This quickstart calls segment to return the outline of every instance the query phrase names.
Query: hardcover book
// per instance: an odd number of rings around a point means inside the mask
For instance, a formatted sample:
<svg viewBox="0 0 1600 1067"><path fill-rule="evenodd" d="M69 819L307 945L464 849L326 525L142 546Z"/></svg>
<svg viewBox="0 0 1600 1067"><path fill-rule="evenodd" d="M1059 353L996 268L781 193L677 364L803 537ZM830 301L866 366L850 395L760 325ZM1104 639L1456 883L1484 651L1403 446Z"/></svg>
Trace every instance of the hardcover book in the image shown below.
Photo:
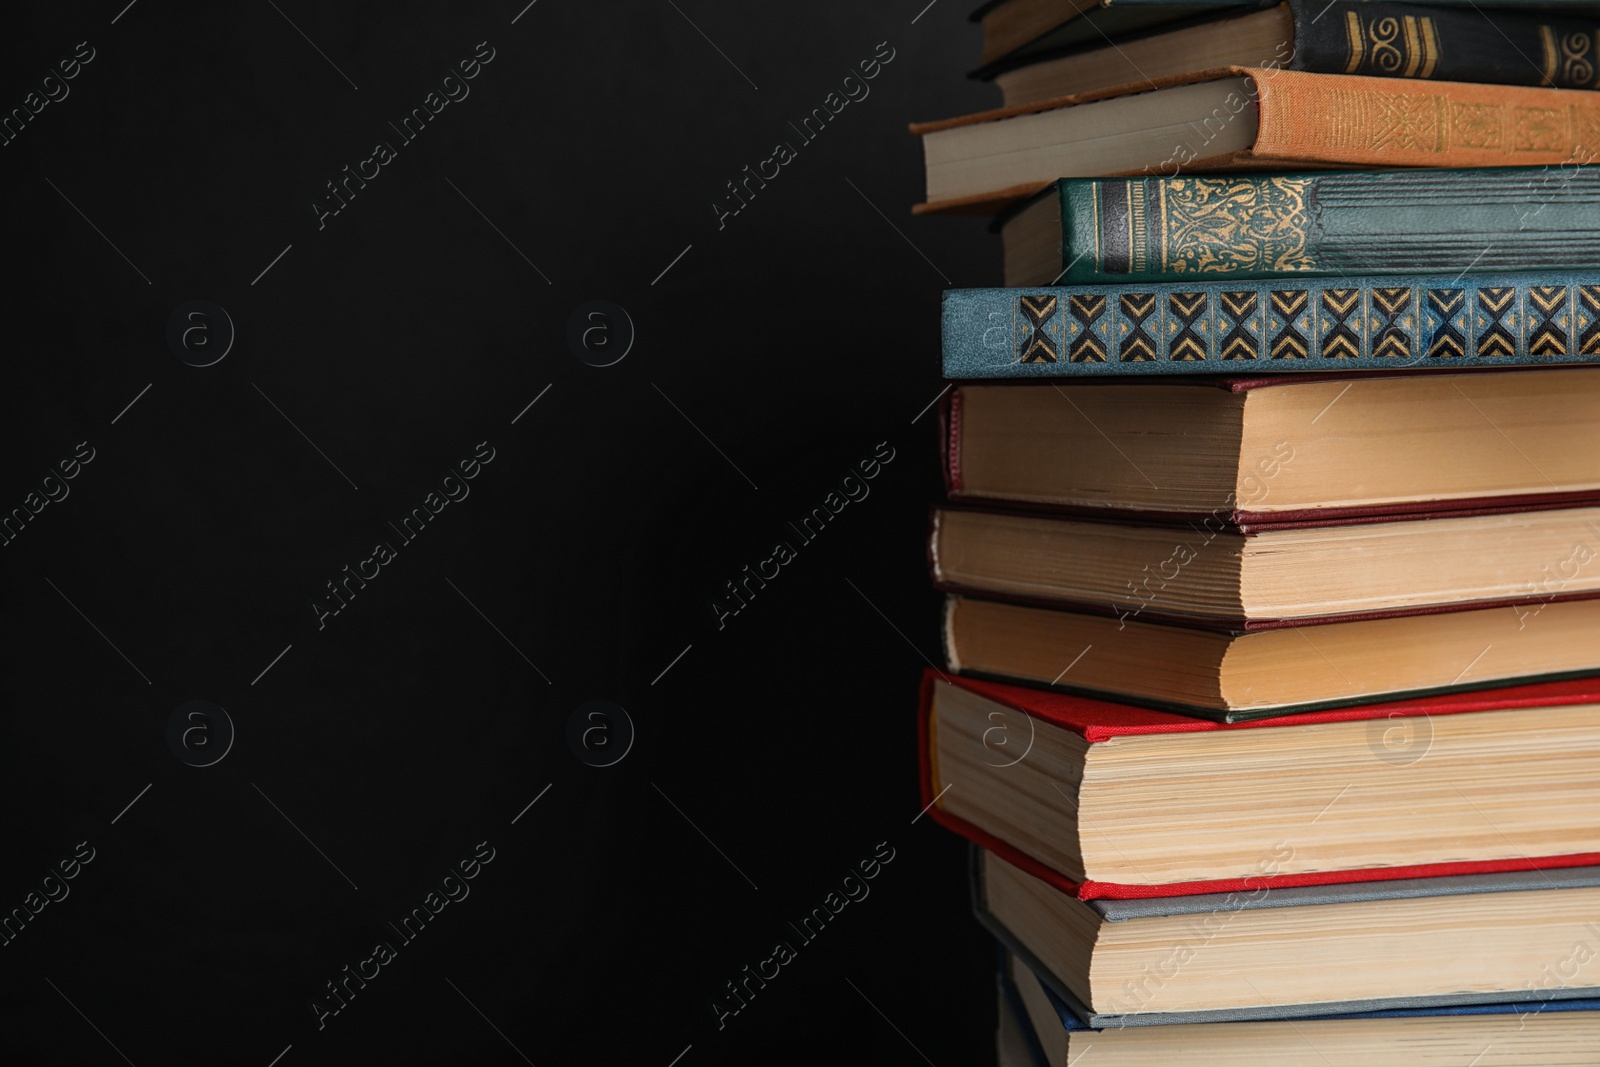
<svg viewBox="0 0 1600 1067"><path fill-rule="evenodd" d="M1585 90L1514 87L1310 73L1274 68L1234 67L1140 83L910 127L923 138L927 202L915 210L988 212L1033 195L1060 178L1149 174L1166 175L1236 169L1286 170L1327 167L1483 167L1517 165L1568 165L1589 162L1600 139L1600 95Z"/></svg>
<svg viewBox="0 0 1600 1067"><path fill-rule="evenodd" d="M1389 614L1446 606L1516 605L1534 599L1539 605L1600 592L1600 507L1543 508L1509 507L1368 519L1197 525L949 506L933 510L929 540L930 569L936 586L946 591L1015 599L1025 603L1157 618L1219 622L1236 628L1264 620L1302 620Z"/></svg>
<svg viewBox="0 0 1600 1067"><path fill-rule="evenodd" d="M1239 373L1242 363L1275 373L1534 366L1600 362L1600 270L1564 274L1367 277L1167 282L1016 289L958 289L945 291L941 308L944 376L958 379Z"/></svg>
<svg viewBox="0 0 1600 1067"><path fill-rule="evenodd" d="M1125 1024L1122 1019L1101 1028L1087 1026L1083 1017L1091 1014L1055 977L1037 969L1030 953L1003 949L997 984L1003 1051L1001 1062L1024 1067L1131 1067L1153 1063L1180 1063L1188 1067L1277 1067L1286 1062L1318 1062L1318 1056L1335 1055L1339 1062L1398 1067L1461 1067L1492 1048L1497 1056L1479 1061L1502 1067L1544 1067L1551 1063L1583 1063L1589 1051L1600 1046L1600 999L1534 996L1538 990L1519 990L1515 995L1532 999L1329 1015L1293 1016L1285 1009L1256 1022L1176 1023L1154 1026Z"/></svg>
<svg viewBox="0 0 1600 1067"><path fill-rule="evenodd" d="M1064 179L1000 222L1007 287L1282 277L1594 270L1600 245L1600 166L1573 166L1225 175L1119 179Z"/></svg>
<svg viewBox="0 0 1600 1067"><path fill-rule="evenodd" d="M1089 1028L1107 1030L1414 1012L1437 1013L1519 1001L1536 1006L1565 1000L1594 1001L1600 994L1572 961L1591 959L1600 943L1600 929L1586 910L1600 902L1600 873L1591 867L1512 877L1442 878L1348 886L1308 893L1255 886L1213 896L1146 900L1133 909L1118 901L1080 901L980 849L974 854L974 910L981 924L1052 987L1067 1009Z"/></svg>
<svg viewBox="0 0 1600 1067"><path fill-rule="evenodd" d="M974 76L994 79L1009 106L1224 66L1271 67L1332 74L1571 88L1596 88L1595 37L1600 20L1565 17L1559 12L1440 7L1427 4L1348 0L1289 0L1261 11L1239 6L1210 19L1153 34L1113 40L1097 37L1085 48L1041 52L1032 49L987 65Z"/></svg>
<svg viewBox="0 0 1600 1067"><path fill-rule="evenodd" d="M1277 0L999 0L981 5L970 17L983 25L984 37L982 60L986 68L1001 61L1012 61L1084 46L1097 47L1106 41L1183 21L1271 6ZM1495 0L1494 9L1546 13L1568 17L1600 16L1600 4L1562 0ZM1427 0L1426 6L1439 9L1482 7L1473 0Z"/></svg>
<svg viewBox="0 0 1600 1067"><path fill-rule="evenodd" d="M1285 375L1253 378L1071 379L1056 381L959 385L951 391L942 413L946 486L952 500L1189 523L1206 535L1228 525L1592 502L1600 488L1600 368L1572 367L1433 374ZM1558 582L1572 576L1566 555L1550 560ZM1542 583L1535 593L1551 593L1555 585Z"/></svg>
<svg viewBox="0 0 1600 1067"><path fill-rule="evenodd" d="M1535 871L1600 864L1600 831L1591 815L1600 794L1600 691L1593 678L1415 699L1227 725L1140 707L929 671L924 676L918 720L924 803L935 820L1077 899L1167 897L1442 876Z"/></svg>
<svg viewBox="0 0 1600 1067"><path fill-rule="evenodd" d="M1143 602L1130 607L1070 611L1013 597L1005 601L954 595L947 600L944 628L945 652L953 670L1178 710L1183 714L1233 721L1431 693L1486 687L1543 678L1600 675L1600 600L1583 593L1574 598L1535 597L1501 606L1449 606L1293 620L1279 618L1226 621L1165 615Z"/></svg>

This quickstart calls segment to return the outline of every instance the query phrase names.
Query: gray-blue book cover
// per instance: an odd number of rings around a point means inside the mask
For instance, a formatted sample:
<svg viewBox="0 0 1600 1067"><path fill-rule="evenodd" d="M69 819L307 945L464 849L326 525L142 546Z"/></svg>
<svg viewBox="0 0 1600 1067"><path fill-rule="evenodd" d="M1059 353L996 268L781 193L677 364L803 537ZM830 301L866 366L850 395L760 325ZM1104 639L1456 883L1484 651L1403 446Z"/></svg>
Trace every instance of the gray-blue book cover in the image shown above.
<svg viewBox="0 0 1600 1067"><path fill-rule="evenodd" d="M1195 374L1373 371L1600 363L1600 270L1591 273L1349 278L1135 284L946 290L942 310L943 371L947 378L970 379Z"/></svg>

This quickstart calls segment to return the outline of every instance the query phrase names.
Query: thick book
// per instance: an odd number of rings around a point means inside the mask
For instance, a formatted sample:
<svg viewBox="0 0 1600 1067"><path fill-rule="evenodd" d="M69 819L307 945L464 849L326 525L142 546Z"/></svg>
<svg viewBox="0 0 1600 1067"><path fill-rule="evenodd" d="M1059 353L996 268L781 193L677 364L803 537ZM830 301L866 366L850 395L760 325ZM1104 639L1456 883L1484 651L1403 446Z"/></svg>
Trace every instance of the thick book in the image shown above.
<svg viewBox="0 0 1600 1067"><path fill-rule="evenodd" d="M1241 373L1247 367L1272 373L1318 373L1398 369L1457 370L1480 367L1552 366L1600 362L1600 266L1583 272L1524 274L1203 281L1006 289L957 289L945 291L942 304L943 371L947 378L962 379Z"/></svg>
<svg viewBox="0 0 1600 1067"><path fill-rule="evenodd" d="M910 127L923 138L927 199L916 211L991 212L1037 193L1059 178L1151 174L1164 175L1242 169L1552 166L1589 162L1600 140L1600 95L1586 90L1516 87L1308 73L1277 68L1232 67L1134 84Z"/></svg>
<svg viewBox="0 0 1600 1067"><path fill-rule="evenodd" d="M1278 0L999 0L981 5L970 18L982 24L984 39L979 76L1016 62L1069 49L1098 46L1110 38L1120 40L1133 34L1186 21L1270 6ZM1600 17L1600 4L1562 0L1495 0L1496 18L1505 11L1542 12L1561 17ZM1472 0L1427 0L1426 6L1443 10L1451 8L1479 9L1485 7ZM1570 50L1583 55L1576 44Z"/></svg>
<svg viewBox="0 0 1600 1067"><path fill-rule="evenodd" d="M932 510L928 552L934 585L948 592L1007 598L1042 606L1224 624L1236 629L1269 620L1325 620L1454 606L1535 605L1600 594L1600 507L1505 507L1365 519L1189 524L950 505Z"/></svg>
<svg viewBox="0 0 1600 1067"><path fill-rule="evenodd" d="M1600 942L1592 910L1600 900L1600 871L1591 866L1517 876L1449 877L1342 887L1349 892L1248 889L1208 897L1145 901L1140 909L1118 909L1119 902L1078 901L994 855L974 850L972 893L977 920L1050 986L1070 1012L1089 1028L1111 1030L1300 1019L1481 1010L1514 1001L1530 1005L1524 1016L1542 1014L1540 1004L1600 998L1600 986L1583 972Z"/></svg>
<svg viewBox="0 0 1600 1067"><path fill-rule="evenodd" d="M1055 381L960 384L950 391L942 411L945 479L950 500L1193 524L1204 534L1232 525L1592 502L1600 490L1600 366L1441 373L1166 378L1159 380L1066 379ZM1551 559L1552 579L1534 592L1555 592L1580 560Z"/></svg>
<svg viewBox="0 0 1600 1067"><path fill-rule="evenodd" d="M1592 678L1410 700L1228 725L1127 705L929 671L924 675L918 719L923 802L933 819L1076 899L1166 897L1471 874L1541 871L1600 863L1600 829L1591 815L1600 796L1600 687Z"/></svg>
<svg viewBox="0 0 1600 1067"><path fill-rule="evenodd" d="M1545 1067L1552 1063L1600 1062L1600 999L1541 997L1536 989L1516 990L1514 1000L1329 1015L1296 1015L1285 1009L1255 1021L1176 1023L1160 1018L1150 1020L1168 1025L1127 1025L1123 1019L1098 1028L1084 1023L1089 1010L1025 952L1004 948L1007 938L1001 936L1002 956L997 982L1002 1063L1023 1067L1131 1067L1156 1063L1180 1063L1188 1067L1281 1067L1283 1063L1320 1062L1319 1056L1332 1056L1337 1063L1360 1063L1378 1067L1460 1067L1493 1048L1495 1067Z"/></svg>
<svg viewBox="0 0 1600 1067"><path fill-rule="evenodd" d="M1569 166L1154 177L1125 179L1063 179L998 223L1004 246L1004 279L1006 287L1109 283L1412 274L1593 271L1600 246L1600 166Z"/></svg>
<svg viewBox="0 0 1600 1067"><path fill-rule="evenodd" d="M1141 1067L1153 1063L1177 1063L1189 1067L1274 1067L1299 1062L1359 1063L1373 1067L1462 1067L1491 1049L1494 1058L1481 1058L1477 1067L1547 1067L1552 1063L1600 1063L1600 1000L1548 998L1331 1015L1295 1016L1285 1010L1258 1021L1129 1026L1119 1022L1095 1029L1082 1021L1085 1008L1066 992L1062 983L1004 945L997 981L999 1067Z"/></svg>
<svg viewBox="0 0 1600 1067"><path fill-rule="evenodd" d="M1427 694L1479 689L1540 679L1600 675L1600 600L1587 593L1569 597L1544 596L1496 606L1445 606L1307 619L1262 618L1236 621L1165 615L1147 604L1074 610L1015 596L1002 600L952 595L946 605L943 639L950 668L963 673L1170 709L1192 716L1234 722Z"/></svg>
<svg viewBox="0 0 1600 1067"><path fill-rule="evenodd" d="M974 76L994 79L1009 106L1223 66L1272 67L1331 74L1587 89L1598 85L1595 46L1600 19L1567 17L1555 12L1474 8L1442 8L1424 3L1398 3L1358 0L1289 0L1262 10L1236 8L1206 20L1157 33L1116 40L1096 38L1088 47L1041 53L1035 49L988 65Z"/></svg>

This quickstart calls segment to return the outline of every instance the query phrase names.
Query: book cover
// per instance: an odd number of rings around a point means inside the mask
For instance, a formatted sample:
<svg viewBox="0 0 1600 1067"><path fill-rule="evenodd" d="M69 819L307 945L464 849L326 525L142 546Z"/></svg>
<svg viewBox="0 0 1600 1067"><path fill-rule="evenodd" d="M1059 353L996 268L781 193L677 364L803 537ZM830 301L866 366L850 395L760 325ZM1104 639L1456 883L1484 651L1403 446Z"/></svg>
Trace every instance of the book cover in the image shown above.
<svg viewBox="0 0 1600 1067"><path fill-rule="evenodd" d="M1207 510L1120 508L1114 513L1137 522L1200 524L1206 529L1218 527L1267 529L1281 523L1337 523L1374 521L1423 514L1489 514L1503 509L1524 510L1600 504L1600 490L1579 489L1491 496L1469 496L1364 505L1268 510L1239 506L1243 501L1236 498L1228 505ZM1008 497L989 497L970 491L965 476L963 387L957 386L943 396L939 406L942 478L950 503L1064 515L1107 516L1110 509L1093 505L1039 504ZM1383 377L1381 372L1366 371L1341 375L1277 375L1253 377L1214 376L1186 378L1185 384L1194 388L1214 388L1239 395L1261 389ZM1050 388L1048 381L1030 382L1025 388Z"/></svg>
<svg viewBox="0 0 1600 1067"><path fill-rule="evenodd" d="M1600 248L1600 166L1574 164L1560 167L1390 171L1334 171L1286 174L1187 175L1124 179L1063 179L1047 194L1057 196L1060 210L1060 284L1301 276L1457 273L1465 263L1472 274L1517 271L1579 271L1593 267L1595 250Z"/></svg>
<svg viewBox="0 0 1600 1067"><path fill-rule="evenodd" d="M1577 17L1593 11L1593 5L1566 5L1550 9L1452 6L1426 2L1391 3L1377 0L1285 0L1294 30L1277 58L1291 69L1322 73L1569 88L1595 88L1597 83L1596 36L1600 28L1592 18ZM986 80L1023 66L1120 46L1119 41L1094 34L1074 45L1028 46L981 66L971 77ZM1203 25L1271 5L1251 2L1222 7L1183 5L1184 19L1148 25L1120 37L1121 43L1156 33L1182 32L1201 12ZM1145 5L1146 12L1177 10Z"/></svg>
<svg viewBox="0 0 1600 1067"><path fill-rule="evenodd" d="M1589 20L1559 17L1553 12L1484 9L1475 4L1454 7L1341 0L1329 6L1325 0L1288 0L1296 24L1292 69L1327 73L1571 88L1594 88L1597 82L1596 47L1600 26Z"/></svg>
<svg viewBox="0 0 1600 1067"><path fill-rule="evenodd" d="M1555 987L1542 999L1509 1001L1502 999L1485 1001L1469 994L1454 998L1418 998L1404 1005L1384 1000L1307 1005L1303 1011L1276 1007L1252 1011L1105 1014L1094 1012L1066 988L1019 939L989 912L984 902L980 879L982 856L975 848L969 860L969 879L975 918L998 942L1004 954L1014 957L1027 973L1021 979L1037 981L1063 1031L1093 1031L1134 1026L1210 1022L1214 1023L1319 1019L1356 1021L1387 1018L1506 1015L1532 1016L1550 1012L1600 1011L1600 987ZM1445 892L1464 893L1496 890L1474 886L1472 877L1439 879ZM1020 1010L1022 992L1011 980L1009 960L1002 960L1002 990ZM1582 868L1583 877L1560 883L1577 886L1600 884L1600 869ZM1223 899L1205 911L1226 911L1249 905L1239 903L1249 898ZM1382 899L1381 893L1356 899ZM1524 888L1553 888L1548 883Z"/></svg>
<svg viewBox="0 0 1600 1067"><path fill-rule="evenodd" d="M942 308L943 372L954 379L1020 378L1110 375L1237 374L1250 362L1271 373L1561 365L1600 362L1600 270L1530 275L1360 277L1323 280L1201 281L1015 289L957 289L944 292Z"/></svg>
<svg viewBox="0 0 1600 1067"><path fill-rule="evenodd" d="M1590 91L1308 73L1276 67L1226 67L1155 79L911 126L912 133L923 137L930 184L929 201L914 208L916 212L992 212L1036 193L1063 177L1108 176L1071 169L1073 136L1087 136L1089 118L1074 111L1114 99L1233 79L1243 86L1229 90L1209 116L1174 129L1172 148L1138 153L1148 164L1130 164L1128 172L1164 174L1248 169L1433 167L1566 166L1590 161L1600 140L1600 96ZM1237 151L1219 147L1240 114L1254 122L1246 147ZM1033 151L1002 150L987 124L1010 123L1018 142Z"/></svg>
<svg viewBox="0 0 1600 1067"><path fill-rule="evenodd" d="M1543 871L1600 865L1600 854L1594 853L1504 859L1287 874L1261 874L1246 878L1143 885L1071 879L1003 840L940 807L933 780L931 724L934 683L942 681L971 691L1005 707L1076 734L1092 745L1124 737L1250 729L1281 729L1335 722L1389 720L1487 711L1600 703L1600 682L1593 678L1551 681L1470 692L1444 694L1243 722L1224 723L1059 692L1039 690L943 673L931 668L924 671L918 714L921 801L933 819L1015 866L1079 900L1163 898L1298 887L1385 882L1456 875Z"/></svg>
<svg viewBox="0 0 1600 1067"><path fill-rule="evenodd" d="M1595 558L1590 546L1566 555L1570 577L1551 583L1552 570L1540 555L1499 551L1507 539L1518 545L1533 543L1527 515L1541 513L1560 524L1549 538L1567 554L1568 537L1600 534L1600 509L1591 495L1552 503L1435 501L1412 510L1365 515L1270 516L1231 521L1217 514L1196 522L1044 505L959 500L930 508L926 556L932 585L941 592L1055 610L1123 617L1136 612L1140 620L1234 634L1369 619L1543 605L1600 598L1600 579L1582 576L1578 560ZM1386 572L1368 555L1404 551L1402 540L1345 542L1346 563L1333 559L1321 565L1319 576L1331 590L1341 575L1350 576L1329 599L1303 600L1286 593L1239 600L1227 608L1198 609L1197 585L1219 579L1259 593L1271 570L1243 560L1254 537L1356 527L1367 533L1402 522L1413 537L1410 563ZM1514 524L1496 531L1486 526L1472 543L1449 544L1453 521L1498 517ZM1406 568L1434 560L1452 563L1451 577L1428 584ZM1115 542L1146 544L1143 569L1107 553ZM1497 553L1494 577L1476 574L1470 583L1461 580L1486 553ZM1087 583L1072 557L1095 559L1093 571L1114 580ZM995 544L1014 544L1019 531L1030 546L1028 556L1007 556ZM992 517L1001 521L988 529L961 523L967 517ZM947 531L955 523L955 562L947 562ZM1183 572L1198 559L1206 569L1206 577ZM1296 552L1294 544L1281 542L1267 554ZM972 555L987 540L992 554ZM1334 535L1318 535L1323 544L1336 541Z"/></svg>
<svg viewBox="0 0 1600 1067"><path fill-rule="evenodd" d="M980 5L970 16L973 21L985 23L986 39L981 65L971 76L984 79L1003 69L1034 58L1102 45L1125 36L1167 29L1178 23L1274 5L1275 0L1080 0L1060 12L1059 18L1043 20L1044 30L1029 34L1021 26L1036 24L1032 21L1021 22L1016 33L991 33L987 17L998 9L1015 5L1019 0ZM1583 2L1570 3L1535 0L1496 0L1493 6L1495 21L1508 11L1520 14L1544 14L1556 19L1600 15L1600 5ZM1476 10L1482 24L1491 21L1483 6L1468 0L1419 0L1418 6L1439 9L1441 14L1452 14L1454 9ZM1358 12L1369 5L1363 0L1343 0L1337 7L1354 7ZM1380 38L1397 51L1407 45L1391 39L1386 26ZM1543 58L1542 50L1528 50L1528 56ZM1395 36L1403 39L1403 26ZM1319 6L1335 7L1323 0Z"/></svg>

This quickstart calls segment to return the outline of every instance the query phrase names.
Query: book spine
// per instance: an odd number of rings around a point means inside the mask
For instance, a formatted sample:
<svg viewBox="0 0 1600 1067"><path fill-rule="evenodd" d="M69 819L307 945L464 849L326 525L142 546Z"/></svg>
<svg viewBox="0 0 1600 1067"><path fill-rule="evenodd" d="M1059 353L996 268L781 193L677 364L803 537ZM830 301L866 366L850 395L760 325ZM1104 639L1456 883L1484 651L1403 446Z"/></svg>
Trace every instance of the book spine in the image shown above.
<svg viewBox="0 0 1600 1067"><path fill-rule="evenodd" d="M1354 166L1478 167L1589 162L1600 144L1600 95L1589 91L1315 74L1283 69L1250 71L1260 112L1255 142L1250 154L1255 161L1296 160Z"/></svg>
<svg viewBox="0 0 1600 1067"><path fill-rule="evenodd" d="M1547 13L1445 9L1428 6L1346 0L1289 0L1295 23L1294 69L1336 74L1570 88L1593 88L1600 84L1600 22L1549 17Z"/></svg>
<svg viewBox="0 0 1600 1067"><path fill-rule="evenodd" d="M1600 268L1569 274L1299 280L955 290L944 293L942 315L944 376L963 379L1247 373L1252 364L1257 371L1318 373L1404 369L1459 371L1465 368L1600 363Z"/></svg>
<svg viewBox="0 0 1600 1067"><path fill-rule="evenodd" d="M1209 277L1260 278L1307 275L1418 274L1469 269L1480 274L1524 270L1571 271L1591 266L1600 247L1600 167L1576 165L1553 167L1369 172L1355 171L1281 175L1223 175L1120 179L1069 179L1060 183L1063 282L1072 284Z"/></svg>

